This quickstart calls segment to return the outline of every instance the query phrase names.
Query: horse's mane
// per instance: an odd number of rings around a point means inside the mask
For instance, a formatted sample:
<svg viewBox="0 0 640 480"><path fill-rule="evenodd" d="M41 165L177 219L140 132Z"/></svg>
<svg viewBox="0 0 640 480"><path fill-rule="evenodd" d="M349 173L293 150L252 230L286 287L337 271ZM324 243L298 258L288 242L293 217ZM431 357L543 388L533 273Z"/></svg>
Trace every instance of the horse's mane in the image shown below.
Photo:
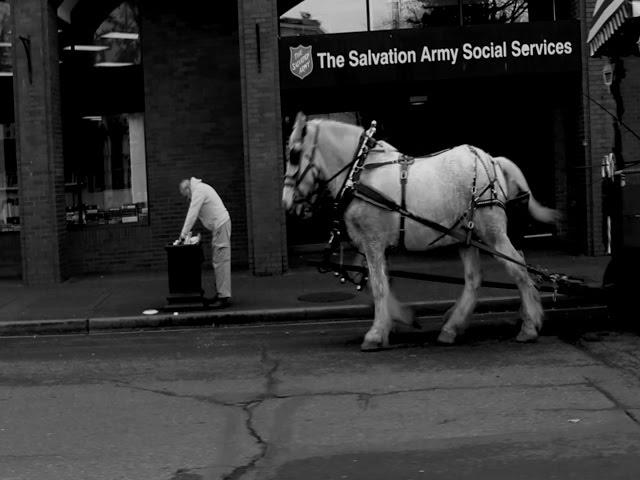
<svg viewBox="0 0 640 480"><path fill-rule="evenodd" d="M307 121L317 127L322 123L323 128L328 127L346 128L353 131L351 132L355 135L360 135L364 129L362 126L337 120L317 118ZM398 152L397 148L387 142L382 140L378 140L374 151L379 152Z"/></svg>
<svg viewBox="0 0 640 480"><path fill-rule="evenodd" d="M316 125L322 124L324 126L328 126L329 128L334 127L346 127L353 130L354 132L359 131L363 129L363 127L349 123L337 120L330 119L314 118L316 119L309 120L308 124L309 123Z"/></svg>

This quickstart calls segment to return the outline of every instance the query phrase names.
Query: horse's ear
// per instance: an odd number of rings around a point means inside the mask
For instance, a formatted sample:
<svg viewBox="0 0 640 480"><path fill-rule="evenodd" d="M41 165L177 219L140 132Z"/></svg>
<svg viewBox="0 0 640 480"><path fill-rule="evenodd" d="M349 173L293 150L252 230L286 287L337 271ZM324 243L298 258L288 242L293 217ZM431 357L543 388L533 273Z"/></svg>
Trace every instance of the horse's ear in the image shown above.
<svg viewBox="0 0 640 480"><path fill-rule="evenodd" d="M306 118L305 114L301 111L300 110L297 114L295 122L294 127L300 127L306 123Z"/></svg>

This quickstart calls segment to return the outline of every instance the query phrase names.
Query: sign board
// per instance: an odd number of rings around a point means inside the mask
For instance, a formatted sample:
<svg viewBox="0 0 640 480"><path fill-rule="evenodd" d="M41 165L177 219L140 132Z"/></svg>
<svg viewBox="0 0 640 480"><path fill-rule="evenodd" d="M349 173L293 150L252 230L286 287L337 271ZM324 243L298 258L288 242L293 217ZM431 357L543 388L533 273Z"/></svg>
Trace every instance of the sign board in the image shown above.
<svg viewBox="0 0 640 480"><path fill-rule="evenodd" d="M569 21L413 29L286 37L280 39L280 79L282 88L311 88L341 85L352 85L391 82L420 81L467 77L513 74L567 72L579 71L581 63L580 25L578 21Z"/></svg>

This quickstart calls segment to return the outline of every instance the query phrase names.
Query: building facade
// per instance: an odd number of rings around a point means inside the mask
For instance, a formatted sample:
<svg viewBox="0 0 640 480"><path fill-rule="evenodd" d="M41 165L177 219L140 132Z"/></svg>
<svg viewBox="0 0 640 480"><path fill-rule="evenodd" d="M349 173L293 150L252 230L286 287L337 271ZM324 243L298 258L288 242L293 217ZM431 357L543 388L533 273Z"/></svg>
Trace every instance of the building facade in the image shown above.
<svg viewBox="0 0 640 480"><path fill-rule="evenodd" d="M242 0L219 2L196 0L180 4L166 0L0 0L0 275L20 275L27 284L49 283L82 273L164 268L164 246L178 236L187 206L176 190L180 178L196 176L212 184L227 204L233 223L233 268L249 268L257 275L282 274L288 267L290 253L300 246L325 241L322 215L310 224L286 217L280 205L285 139L296 111L362 123L377 119L380 136L408 154L418 155L461 143L474 144L495 155L509 156L522 167L537 197L565 213L565 223L553 232L532 224L531 235L552 234L562 248L575 253L604 254L598 165L611 146L604 133L611 125L610 116L593 102L615 109L601 76L606 60L590 57L586 38L596 0L537 1L511 0L354 0L350 1Z"/></svg>

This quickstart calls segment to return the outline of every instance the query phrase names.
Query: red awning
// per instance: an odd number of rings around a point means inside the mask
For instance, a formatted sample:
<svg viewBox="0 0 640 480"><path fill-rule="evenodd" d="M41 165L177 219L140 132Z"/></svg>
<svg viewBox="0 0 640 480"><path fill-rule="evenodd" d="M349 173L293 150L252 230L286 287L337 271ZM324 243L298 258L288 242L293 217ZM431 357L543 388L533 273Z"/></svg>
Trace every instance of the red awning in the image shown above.
<svg viewBox="0 0 640 480"><path fill-rule="evenodd" d="M615 33L628 19L640 16L640 0L598 0L595 7L592 22L592 26L589 32L587 40L590 50L590 54L594 55Z"/></svg>

